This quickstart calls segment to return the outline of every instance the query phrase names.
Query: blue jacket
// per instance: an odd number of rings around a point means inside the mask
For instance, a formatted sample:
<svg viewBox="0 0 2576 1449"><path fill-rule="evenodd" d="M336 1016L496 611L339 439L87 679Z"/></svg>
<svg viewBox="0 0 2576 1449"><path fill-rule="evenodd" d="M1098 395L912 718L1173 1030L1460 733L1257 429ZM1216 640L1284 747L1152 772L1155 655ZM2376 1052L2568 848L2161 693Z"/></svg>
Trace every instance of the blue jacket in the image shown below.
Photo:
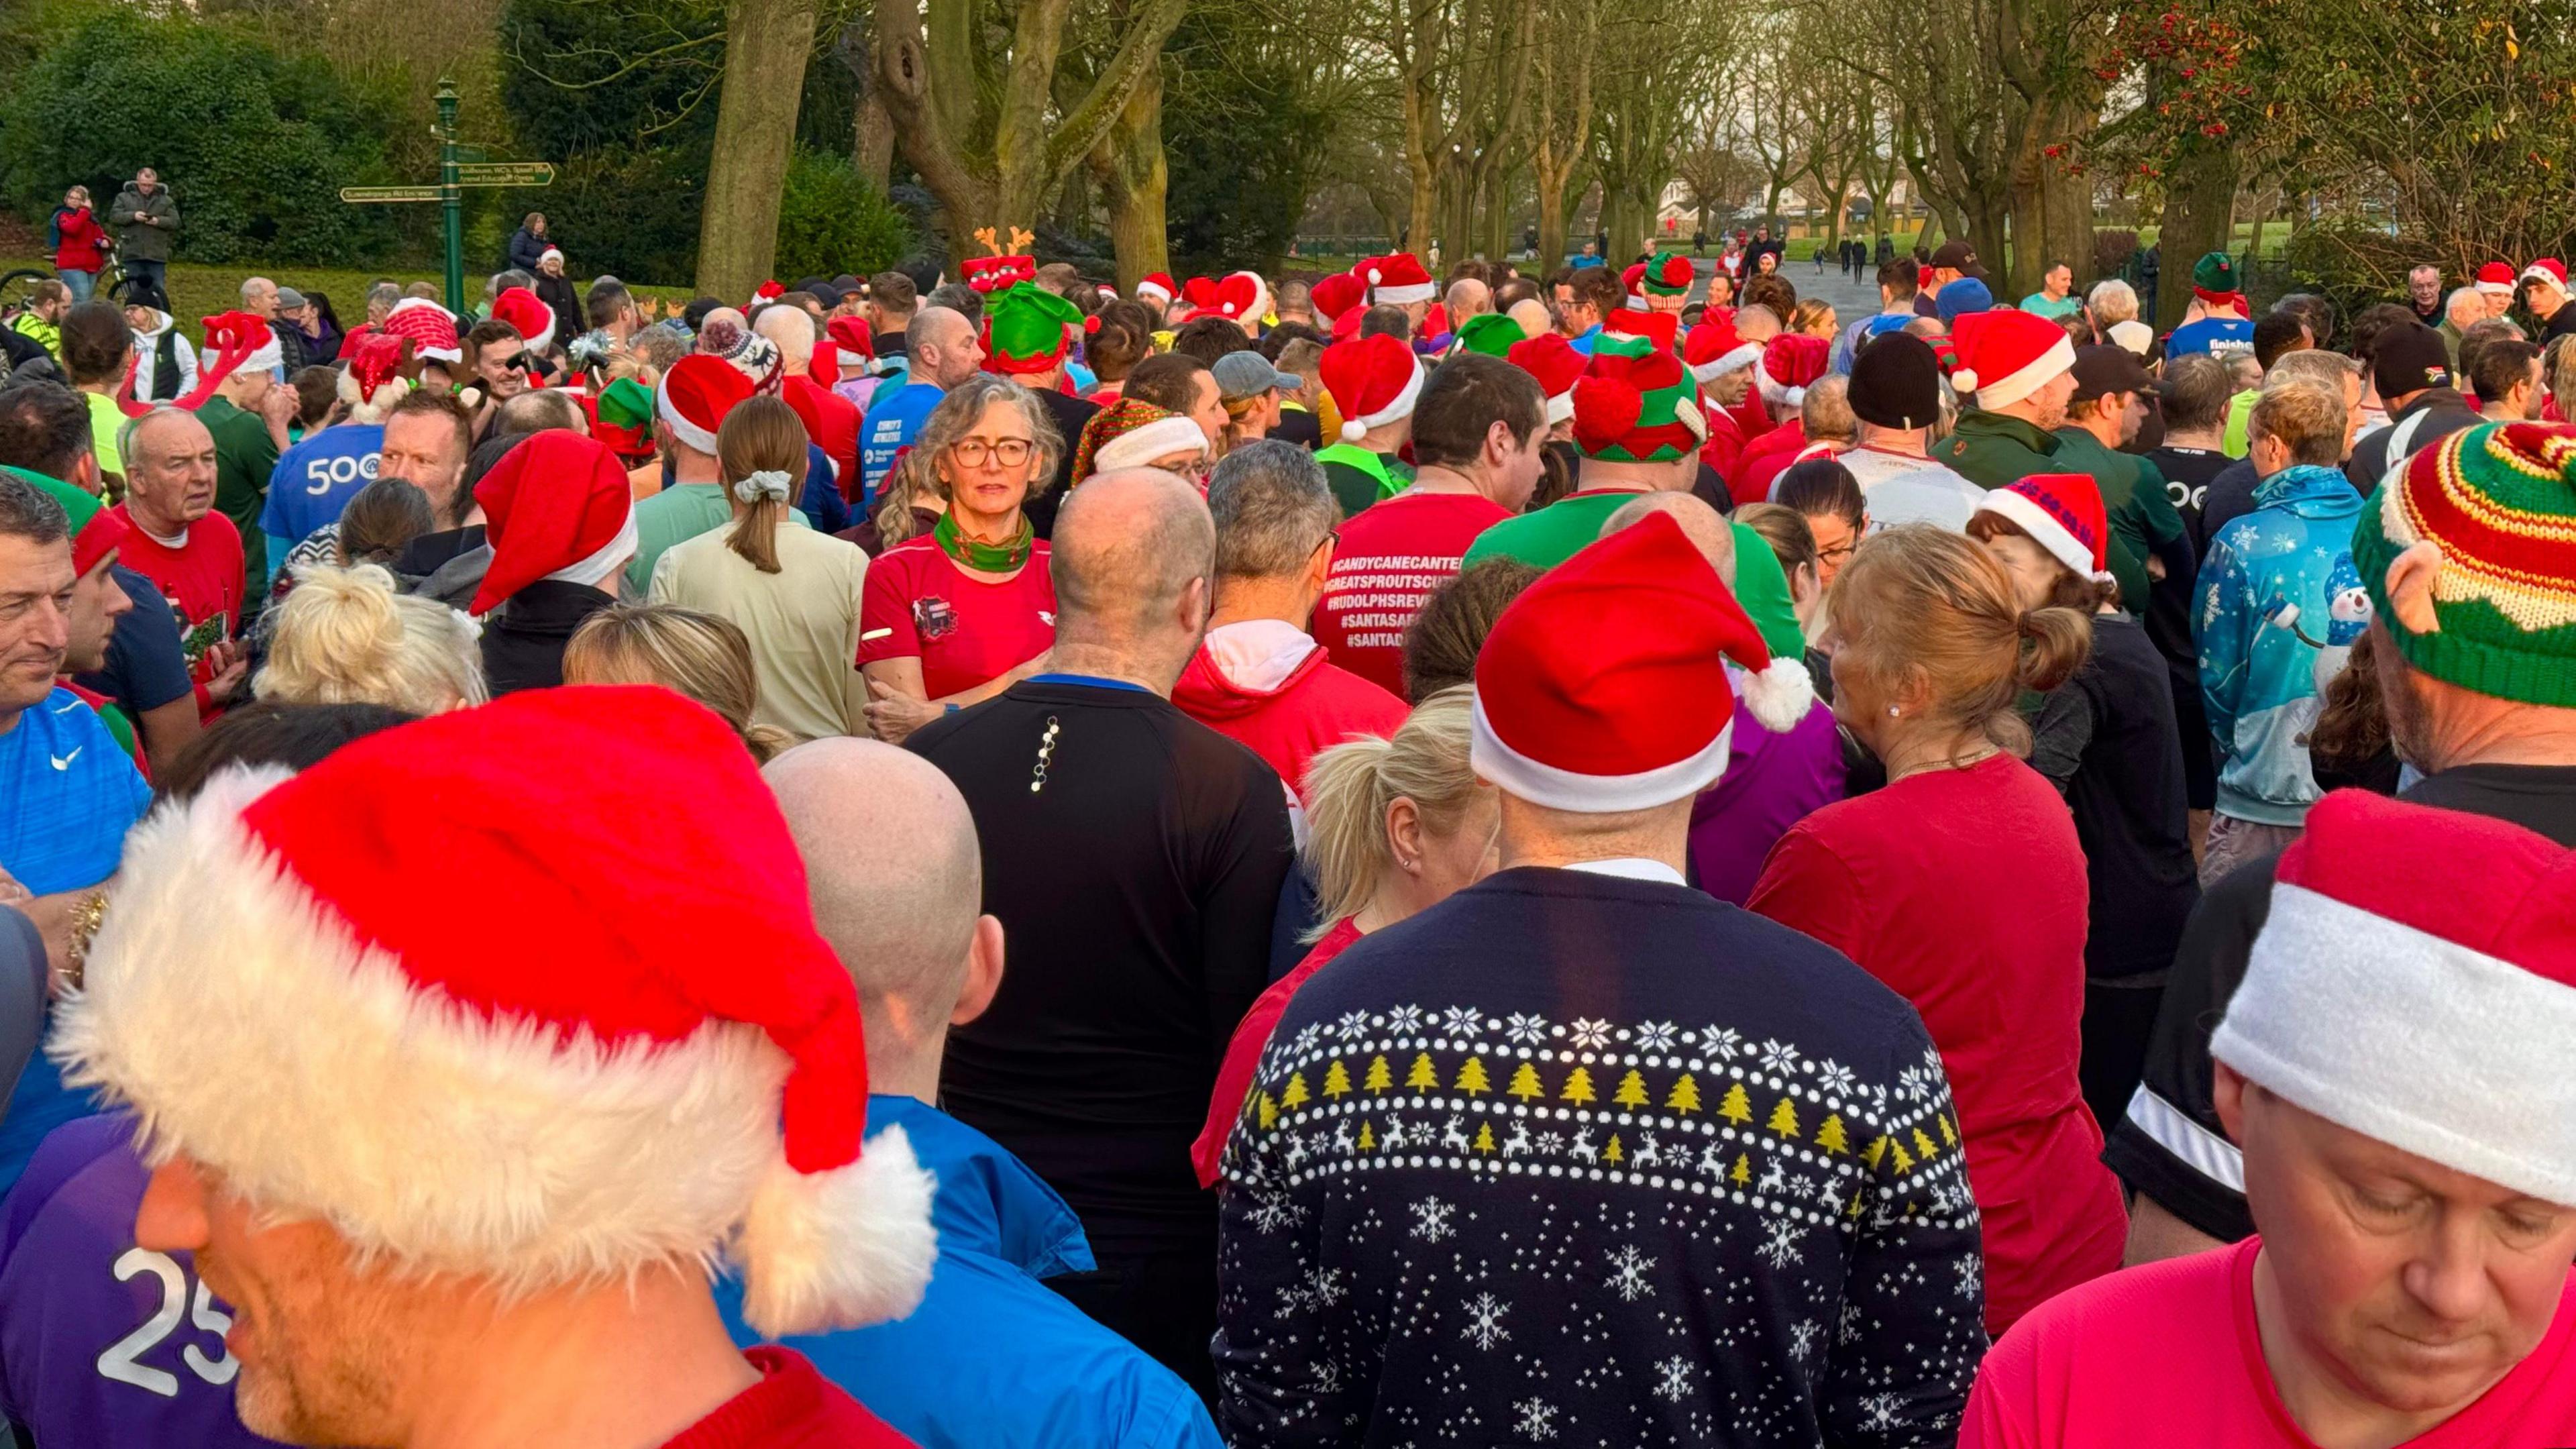
<svg viewBox="0 0 2576 1449"><path fill-rule="evenodd" d="M2247 821L2296 827L2319 794L2303 738L2316 718L2323 681L2332 677L2369 620L2367 597L2350 554L2351 537L2363 501L2338 469L2302 464L2263 479L2254 495L2255 510L2221 528L2198 576L2194 627L2205 712L2219 756L2218 811Z"/></svg>
<svg viewBox="0 0 2576 1449"><path fill-rule="evenodd" d="M1040 1278L1095 1268L1084 1230L1067 1204L1020 1161L980 1132L911 1097L871 1095L869 1129L902 1126L918 1159L938 1180L933 1212L940 1252L921 1307L898 1322L845 1333L784 1340L891 1426L927 1449L1215 1449L1221 1444L1206 1409L1181 1379L1040 1283ZM736 1341L748 1346L761 1340L742 1323L740 1284L720 1281L717 1297Z"/></svg>

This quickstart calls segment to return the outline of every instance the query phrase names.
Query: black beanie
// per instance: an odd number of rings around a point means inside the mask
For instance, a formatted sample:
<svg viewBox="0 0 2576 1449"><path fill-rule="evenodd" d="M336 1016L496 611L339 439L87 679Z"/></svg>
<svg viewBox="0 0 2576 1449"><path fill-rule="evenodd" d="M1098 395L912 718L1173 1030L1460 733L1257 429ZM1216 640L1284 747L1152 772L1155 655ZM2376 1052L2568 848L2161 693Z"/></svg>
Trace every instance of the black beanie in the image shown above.
<svg viewBox="0 0 2576 1449"><path fill-rule="evenodd" d="M2452 379L2447 351L2440 333L2420 322L2387 331L2378 339L2372 354L2372 376L2375 389L2382 399L2410 394L2429 388L2452 386Z"/></svg>
<svg viewBox="0 0 2576 1449"><path fill-rule="evenodd" d="M1906 430L1929 427L1939 418L1938 359L1928 342L1899 330L1870 339L1860 350L1851 370L1848 401L1856 417L1878 427Z"/></svg>

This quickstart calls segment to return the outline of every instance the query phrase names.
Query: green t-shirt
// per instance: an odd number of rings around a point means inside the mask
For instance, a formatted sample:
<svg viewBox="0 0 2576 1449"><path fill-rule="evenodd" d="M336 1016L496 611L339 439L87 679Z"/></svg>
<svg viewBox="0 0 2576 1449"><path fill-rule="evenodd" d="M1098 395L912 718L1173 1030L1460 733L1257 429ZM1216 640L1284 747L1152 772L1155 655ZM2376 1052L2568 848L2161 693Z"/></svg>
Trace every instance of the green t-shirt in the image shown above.
<svg viewBox="0 0 2576 1449"><path fill-rule="evenodd" d="M2071 293L2066 297L2052 300L2043 292L2035 292L2021 300L2020 310L2056 320L2080 313L2085 305L2082 298Z"/></svg>
<svg viewBox="0 0 2576 1449"><path fill-rule="evenodd" d="M2222 451L2227 457L2239 459L2246 457L2250 449L2248 426L2251 412L2260 395L2260 389L2249 389L2235 394L2230 398L2222 439Z"/></svg>
<svg viewBox="0 0 2576 1449"><path fill-rule="evenodd" d="M1352 517L1378 501L1401 491L1413 481L1415 470L1396 455L1375 453L1351 443L1336 443L1316 451L1316 460L1323 465L1328 483L1345 518Z"/></svg>
<svg viewBox="0 0 2576 1449"><path fill-rule="evenodd" d="M235 524L243 545L246 575L253 599L264 598L269 577L265 536L260 524L266 492L280 452L260 416L243 411L221 395L211 398L196 411L215 443L217 467L216 508Z"/></svg>
<svg viewBox="0 0 2576 1449"><path fill-rule="evenodd" d="M1497 523L1478 536L1461 561L1462 570L1490 557L1510 558L1542 568L1553 568L1599 537L1602 526L1615 511L1640 495L1623 490L1572 494L1541 510ZM1786 577L1766 540L1742 524L1733 524L1737 561L1736 598L1760 632L1773 657L1802 658L1804 638L1795 614Z"/></svg>

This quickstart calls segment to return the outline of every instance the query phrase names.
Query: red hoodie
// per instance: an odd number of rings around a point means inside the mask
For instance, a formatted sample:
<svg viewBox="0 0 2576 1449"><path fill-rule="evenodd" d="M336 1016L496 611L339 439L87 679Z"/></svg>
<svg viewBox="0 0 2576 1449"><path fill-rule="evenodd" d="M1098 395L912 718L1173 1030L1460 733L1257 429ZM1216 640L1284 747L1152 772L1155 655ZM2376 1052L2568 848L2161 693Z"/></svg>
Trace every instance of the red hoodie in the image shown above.
<svg viewBox="0 0 2576 1449"><path fill-rule="evenodd" d="M1314 754L1357 733L1389 737L1408 715L1405 702L1381 687L1327 662L1325 649L1285 620L1247 620L1212 629L1174 687L1171 700L1186 714L1255 751L1302 800L1305 769Z"/></svg>
<svg viewBox="0 0 2576 1449"><path fill-rule="evenodd" d="M809 436L833 464L845 501L857 502L857 483L859 479L858 442L860 414L856 405L805 377L792 375L784 379L780 394L804 424Z"/></svg>

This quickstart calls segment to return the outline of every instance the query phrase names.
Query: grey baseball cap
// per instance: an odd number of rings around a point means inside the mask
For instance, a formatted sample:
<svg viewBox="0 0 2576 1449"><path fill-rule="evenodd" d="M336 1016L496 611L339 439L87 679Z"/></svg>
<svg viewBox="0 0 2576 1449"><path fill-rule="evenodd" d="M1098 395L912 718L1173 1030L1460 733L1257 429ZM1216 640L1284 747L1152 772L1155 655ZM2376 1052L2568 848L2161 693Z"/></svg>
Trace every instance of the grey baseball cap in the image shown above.
<svg viewBox="0 0 2576 1449"><path fill-rule="evenodd" d="M1220 356L1211 369L1224 398L1239 399L1272 390L1295 390L1304 387L1304 379L1278 371L1256 351L1244 350Z"/></svg>

